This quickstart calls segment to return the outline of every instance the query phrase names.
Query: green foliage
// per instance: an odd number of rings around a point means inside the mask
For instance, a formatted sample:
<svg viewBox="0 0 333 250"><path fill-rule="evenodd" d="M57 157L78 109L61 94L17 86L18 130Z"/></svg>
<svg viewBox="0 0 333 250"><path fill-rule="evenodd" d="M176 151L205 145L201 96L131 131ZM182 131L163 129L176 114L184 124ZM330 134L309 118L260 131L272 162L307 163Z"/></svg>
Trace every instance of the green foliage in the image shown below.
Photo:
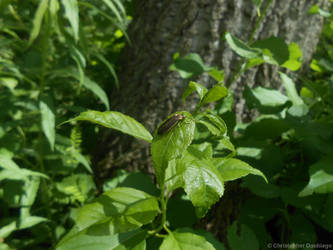
<svg viewBox="0 0 333 250"><path fill-rule="evenodd" d="M125 43L125 29L128 22L122 1L110 0L103 4L99 1L77 1L42 0L38 1L0 1L0 104L2 108L0 112L0 214L0 249L52 248L71 224L73 211L93 198L97 190L92 175L93 171L87 154L96 142L97 132L90 127L83 127L83 133L77 125L72 131L68 126L59 127L55 126L80 112L90 109L109 109L108 95L118 84L114 66ZM88 139L90 143L80 143ZM114 79L110 78L110 71Z"/></svg>
<svg viewBox="0 0 333 250"><path fill-rule="evenodd" d="M193 53L181 57L177 52L170 70L178 72L185 79L192 78L182 97L183 101L195 92L200 96L193 112L179 111L168 116L152 134L140 123L131 117L115 111L110 111L109 93L120 86L115 72L118 58L127 38L126 34L128 1L112 0L94 1L27 0L23 2L1 1L0 74L0 105L7 108L0 110L0 195L1 213L5 215L0 220L0 249L49 248L70 249L227 249L208 232L190 228L206 215L215 203L223 197L226 183L241 179L240 188L248 190L238 219L227 230L227 245L233 249L266 249L274 241L294 243L316 243L320 236L317 231L333 232L333 175L332 171L333 135L333 90L332 86L333 56L329 42L319 49L318 56L311 64L313 71L298 90L294 81L296 77L280 72L284 92L257 86L254 90L246 86L243 95L249 109L257 109L258 117L249 123L241 124L232 120L233 94L226 88L247 70L264 63L294 71L300 69L302 53L296 43L287 44L281 37L271 37L253 42L253 33L247 44L228 32L224 37L229 47L243 59L229 84L224 82L224 70L205 65L200 55ZM151 144L152 159L157 184L153 183L150 177L140 172L130 173L120 169L114 178L105 181L102 194L95 198L97 189L92 176L93 170L86 155L96 142L98 129L84 125L78 126L78 121L86 121L122 132ZM217 82L208 88L193 78L205 73ZM258 25L270 2L260 14L263 1L253 0L258 12ZM328 24L324 29L325 41L332 41L333 24ZM332 16L315 5L309 10L310 14ZM71 130L69 126L55 126L69 122L75 125ZM216 102L215 109L206 108Z"/></svg>
<svg viewBox="0 0 333 250"><path fill-rule="evenodd" d="M57 244L57 249L71 249L75 248L88 249L95 245L102 249L109 245L115 247L130 247L121 241L126 236L133 243L132 247L145 243L145 239L153 236L157 236L163 228L168 234L159 248L164 249L172 248L181 249L193 248L193 244L200 249L215 249L205 238L190 232L181 232L175 231L171 232L167 225L167 205L171 192L182 187L195 209L195 213L198 218L204 217L211 207L223 196L225 181L239 179L249 174L260 175L267 181L263 173L240 160L230 158L235 155L235 150L227 135L227 127L222 118L209 110L199 112L205 104L220 100L228 94L227 89L218 83L208 90L200 84L191 81L184 95L184 99L196 90L201 97L193 114L186 111L176 112L165 119L156 129L151 140L151 135L139 122L121 113L113 111L100 112L96 111L87 111L82 113L77 117L65 122L81 121L89 121L93 123L117 130L137 138L144 139L151 144L151 151L157 183L160 188L160 195L148 197L146 193L142 193L137 189L115 187L125 181L126 175L121 175L104 187L112 189L104 193L95 201L79 209L74 228ZM140 216L146 215L149 219L139 223L137 217L127 218L128 212L133 210L131 204L119 211L111 211L108 216L104 211L109 209L113 210L118 207L116 197L123 199L120 203L123 207L129 199L134 205L133 211L140 211ZM203 124L208 131L212 141L202 143L194 142L197 124ZM213 154L213 141L221 144L225 148L232 152L223 157L216 158ZM144 201L133 200L136 192L145 197ZM149 223L148 231L133 231ZM102 203L98 201L112 194L111 201ZM137 233L144 236L137 242ZM98 235L92 234L95 230L99 231ZM158 207L157 199L161 203ZM160 216L156 217L159 211ZM108 234L110 238L105 238Z"/></svg>

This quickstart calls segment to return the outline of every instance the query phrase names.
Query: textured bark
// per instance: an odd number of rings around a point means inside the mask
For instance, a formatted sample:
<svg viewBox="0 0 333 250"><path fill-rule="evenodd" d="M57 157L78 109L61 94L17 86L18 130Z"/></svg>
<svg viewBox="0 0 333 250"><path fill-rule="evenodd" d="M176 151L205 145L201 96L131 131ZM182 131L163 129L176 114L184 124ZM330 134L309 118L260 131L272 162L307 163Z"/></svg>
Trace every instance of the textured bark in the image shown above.
<svg viewBox="0 0 333 250"><path fill-rule="evenodd" d="M168 71L168 66L172 63L172 57L175 52L179 52L181 56L194 52L200 54L207 65L216 66L224 70L228 80L241 59L230 49L222 39L222 35L227 31L246 42L254 28L257 17L257 13L251 0L136 0L137 7L135 16L128 32L132 43L127 49L123 59L122 69L120 75L120 90L111 97L112 110L120 111L135 118L141 122L152 132L161 120L171 113L185 108L181 103L180 98L189 81L181 79L177 73ZM295 42L299 44L303 53L304 65L308 65L317 44L323 23L323 18L318 15L308 15L307 11L312 5L316 4L327 10L330 0L273 0L267 13L254 36L255 40L269 37L273 35L284 38L288 42ZM110 167L124 166L143 169L151 169L149 150L149 145L141 141L133 140L129 137L107 132L96 151L95 159L99 164L99 173L103 172L107 173ZM246 119L249 115L244 106L244 102L240 96L245 85L251 87L259 85L264 86L279 87L280 83L277 73L278 68L270 65L264 65L248 72L230 87L236 94L236 109L239 119ZM209 86L213 83L206 75L199 79L202 84ZM186 110L192 110L194 101L186 104ZM213 223L215 232L221 225L217 226Z"/></svg>

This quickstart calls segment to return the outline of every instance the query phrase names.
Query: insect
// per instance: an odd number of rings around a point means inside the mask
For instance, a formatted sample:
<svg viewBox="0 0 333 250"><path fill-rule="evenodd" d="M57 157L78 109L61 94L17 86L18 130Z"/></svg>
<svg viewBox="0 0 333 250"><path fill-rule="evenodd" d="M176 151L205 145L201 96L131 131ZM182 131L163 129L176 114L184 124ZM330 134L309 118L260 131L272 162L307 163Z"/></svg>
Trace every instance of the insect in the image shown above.
<svg viewBox="0 0 333 250"><path fill-rule="evenodd" d="M180 114L175 114L164 122L159 128L157 133L161 135L162 134L164 134L168 132L180 122L180 121L185 119L185 116L184 116Z"/></svg>

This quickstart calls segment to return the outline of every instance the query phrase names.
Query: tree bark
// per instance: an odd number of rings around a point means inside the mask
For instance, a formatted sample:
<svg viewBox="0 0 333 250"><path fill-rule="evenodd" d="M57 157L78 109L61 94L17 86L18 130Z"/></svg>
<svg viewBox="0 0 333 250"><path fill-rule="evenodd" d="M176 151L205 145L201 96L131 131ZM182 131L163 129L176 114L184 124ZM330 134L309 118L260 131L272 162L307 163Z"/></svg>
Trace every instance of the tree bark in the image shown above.
<svg viewBox="0 0 333 250"><path fill-rule="evenodd" d="M112 110L116 110L133 117L144 124L152 133L159 123L171 113L181 109L193 110L194 102L188 102L185 107L181 102L181 95L187 86L188 80L181 79L177 73L167 70L173 61L172 55L178 51L181 57L192 52L200 54L206 65L215 66L225 71L225 79L229 80L241 59L228 46L222 37L225 32L229 32L244 41L248 40L258 17L253 3L249 0L136 0L136 14L129 28L128 32L131 42L124 55L120 77L120 90L111 96ZM323 24L323 18L318 15L307 15L309 8L315 4L324 9L329 8L330 0L273 0L255 35L254 40L276 36L284 38L288 42L294 42L298 43L303 53L304 69L306 69L315 50ZM95 160L100 177L109 176L109 167L125 167L145 169L152 173L148 144L117 133L105 132L103 137L96 151ZM257 85L275 87L280 87L280 81L277 73L278 67L267 65L263 65L247 72L229 88L234 91L236 98L235 111L240 119L245 119L250 115L244 106L241 94L246 84L251 88ZM208 87L213 83L205 74L198 81ZM212 228L216 232L219 227L228 225L219 225ZM224 239L225 235L219 237Z"/></svg>

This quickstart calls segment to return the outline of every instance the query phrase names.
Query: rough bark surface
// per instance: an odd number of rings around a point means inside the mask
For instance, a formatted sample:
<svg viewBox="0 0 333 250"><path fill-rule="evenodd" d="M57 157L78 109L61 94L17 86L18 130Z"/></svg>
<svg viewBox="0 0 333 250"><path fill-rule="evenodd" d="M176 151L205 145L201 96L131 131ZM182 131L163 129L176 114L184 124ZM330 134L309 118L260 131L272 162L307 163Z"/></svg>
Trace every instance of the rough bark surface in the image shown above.
<svg viewBox="0 0 333 250"><path fill-rule="evenodd" d="M120 90L111 97L112 110L117 110L133 117L140 121L152 132L156 127L168 114L184 108L180 100L188 81L181 79L177 73L167 70L173 61L172 57L175 52L179 52L181 56L194 52L200 54L207 65L216 66L224 70L228 80L241 59L230 49L222 39L222 35L227 31L244 41L248 40L257 19L257 13L251 0L173 0L169 1L155 0L136 0L136 14L128 32L133 45L127 49L123 59L122 70L120 74ZM282 37L288 42L294 42L298 43L303 53L304 65L308 65L317 44L323 23L323 18L318 15L307 15L308 10L312 5L317 4L324 9L328 9L330 0L273 0L254 38L261 39L276 36ZM96 151L95 160L99 164L98 171L100 176L108 175L109 168L124 166L143 169L151 169L148 144L113 132L106 132ZM240 119L246 119L250 114L246 110L240 96L245 85L251 87L259 85L264 86L279 87L280 83L277 73L278 67L264 65L248 72L230 87L236 93L236 104L235 109ZM202 84L208 86L212 84L208 77L204 76L199 79ZM212 223L212 230L218 233L221 223ZM194 102L190 102L186 104L186 110L191 110Z"/></svg>

